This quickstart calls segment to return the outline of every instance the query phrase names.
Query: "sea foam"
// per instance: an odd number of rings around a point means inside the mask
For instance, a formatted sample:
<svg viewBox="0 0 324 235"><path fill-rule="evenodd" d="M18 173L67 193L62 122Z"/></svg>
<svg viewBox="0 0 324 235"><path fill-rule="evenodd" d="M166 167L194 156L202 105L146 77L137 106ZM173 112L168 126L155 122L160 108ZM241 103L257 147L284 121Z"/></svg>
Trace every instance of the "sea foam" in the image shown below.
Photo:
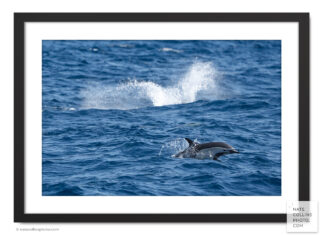
<svg viewBox="0 0 324 235"><path fill-rule="evenodd" d="M179 80L175 84L165 87L152 81L139 81L135 79L116 85L109 85L93 84L81 92L81 96L83 97L82 109L117 109L124 110L141 108L151 106L160 106L180 104L190 103L199 100L215 100L221 98L221 93L219 87L220 75L214 67L212 63L206 62L195 62L189 67L187 72L183 76L179 76Z"/></svg>

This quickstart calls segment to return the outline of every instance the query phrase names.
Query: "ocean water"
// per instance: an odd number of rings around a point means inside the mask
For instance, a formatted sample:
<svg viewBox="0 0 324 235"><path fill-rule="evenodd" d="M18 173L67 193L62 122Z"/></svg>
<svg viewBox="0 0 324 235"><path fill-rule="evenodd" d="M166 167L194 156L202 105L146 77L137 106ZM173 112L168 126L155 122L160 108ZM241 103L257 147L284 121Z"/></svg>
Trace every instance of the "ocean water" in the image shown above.
<svg viewBox="0 0 324 235"><path fill-rule="evenodd" d="M161 41L124 41L114 40L110 41L44 40L42 46L42 192L43 196L58 195L99 195L120 196L124 195L203 196L215 195L224 196L272 196L281 195L281 40L268 40L186 41L181 40ZM185 136L201 143L216 141L224 141L241 152L220 157L220 161L176 158L172 156L187 147Z"/></svg>

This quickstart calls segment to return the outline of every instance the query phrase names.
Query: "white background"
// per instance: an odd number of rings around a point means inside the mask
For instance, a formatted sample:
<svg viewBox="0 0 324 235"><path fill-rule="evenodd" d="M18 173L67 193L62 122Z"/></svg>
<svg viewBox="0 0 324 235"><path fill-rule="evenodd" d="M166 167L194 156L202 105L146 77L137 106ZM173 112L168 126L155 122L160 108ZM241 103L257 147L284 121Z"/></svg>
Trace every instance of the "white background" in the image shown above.
<svg viewBox="0 0 324 235"><path fill-rule="evenodd" d="M285 224L81 224L13 224L13 217L13 12L71 12L78 11L89 12L93 11L116 12L196 12L311 12L311 18L311 149L311 199L319 201L319 213L323 210L321 199L324 195L321 178L324 178L322 167L324 164L322 147L324 127L324 110L323 106L324 96L323 61L324 45L324 15L320 0L307 1L275 0L270 1L250 0L202 1L189 1L177 2L173 0L155 1L144 1L140 0L132 1L99 1L93 0L89 1L70 1L64 0L50 1L1 1L1 35L0 39L1 57L0 63L1 67L0 88L1 115L0 128L1 163L0 176L1 181L0 220L0 232L4 234L15 233L17 228L59 228L59 233L66 234L76 233L85 234L93 233L98 234L163 234L167 233L204 234L261 234L286 234Z"/></svg>

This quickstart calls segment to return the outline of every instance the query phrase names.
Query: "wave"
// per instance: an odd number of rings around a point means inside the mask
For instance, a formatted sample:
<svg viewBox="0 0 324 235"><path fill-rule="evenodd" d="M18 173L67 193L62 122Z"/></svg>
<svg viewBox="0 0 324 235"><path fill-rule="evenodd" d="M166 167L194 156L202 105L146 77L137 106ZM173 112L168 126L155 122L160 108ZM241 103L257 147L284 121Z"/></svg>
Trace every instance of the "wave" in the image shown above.
<svg viewBox="0 0 324 235"><path fill-rule="evenodd" d="M183 52L183 51L171 48L169 48L165 47L165 48L160 49L161 51L166 52L172 52L179 53Z"/></svg>
<svg viewBox="0 0 324 235"><path fill-rule="evenodd" d="M152 106L160 106L180 104L191 103L200 100L216 100L222 97L222 93L219 84L221 77L212 64L208 62L196 62L191 65L186 73L174 85L165 87L152 81L139 81L135 79L116 85L109 85L93 84L81 92L81 96L83 97L82 109L118 109L123 110L134 109Z"/></svg>

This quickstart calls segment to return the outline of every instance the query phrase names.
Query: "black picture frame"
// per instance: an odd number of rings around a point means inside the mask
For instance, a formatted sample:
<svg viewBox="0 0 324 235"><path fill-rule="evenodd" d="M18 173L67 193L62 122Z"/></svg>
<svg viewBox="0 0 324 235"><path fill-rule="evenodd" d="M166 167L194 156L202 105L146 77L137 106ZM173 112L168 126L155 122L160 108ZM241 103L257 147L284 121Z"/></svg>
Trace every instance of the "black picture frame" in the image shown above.
<svg viewBox="0 0 324 235"><path fill-rule="evenodd" d="M297 22L299 26L299 117L299 143L304 143L299 145L299 176L298 180L299 190L299 201L310 201L310 186L309 182L310 178L309 133L309 99L310 95L309 90L309 71L310 67L309 54L309 13L15 13L14 16L14 221L17 222L191 222L287 222L286 214L282 213L274 214L159 214L31 214L25 213L25 139L25 70L25 23L28 22Z"/></svg>

